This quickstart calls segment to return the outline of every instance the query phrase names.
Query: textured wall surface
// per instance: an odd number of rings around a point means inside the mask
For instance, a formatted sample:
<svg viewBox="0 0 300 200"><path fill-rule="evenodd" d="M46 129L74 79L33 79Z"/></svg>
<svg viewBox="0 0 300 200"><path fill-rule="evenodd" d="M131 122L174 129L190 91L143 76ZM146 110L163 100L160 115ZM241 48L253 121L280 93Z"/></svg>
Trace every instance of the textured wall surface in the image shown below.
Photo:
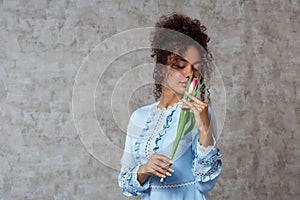
<svg viewBox="0 0 300 200"><path fill-rule="evenodd" d="M211 40L210 47L223 78L226 91L226 119L219 142L219 146L223 155L223 172L214 190L210 193L211 199L270 199L274 200L289 199L298 199L300 195L300 104L300 38L300 2L296 0L256 0L200 1L194 0L178 1L164 0L160 1L118 0L114 1L102 0L93 1L89 0L0 0L0 189L0 199L125 199L117 186L118 166L111 166L97 158L96 151L91 153L88 146L84 146L74 123L72 104L72 93L76 75L84 59L100 42L120 32L134 28L153 26L161 15L176 11L201 19L207 27ZM119 158L119 151L123 148L125 135L121 127L128 121L126 114L118 121L123 124L116 126L111 108L111 89L124 74L135 67L151 61L147 50L139 50L120 56L106 69L99 80L95 95L95 108L98 122L106 134L106 139L116 146L116 151L100 152L110 159ZM150 84L136 90L130 97L131 101L123 105L131 111L137 107L152 101ZM123 95L118 95L116 105L121 106ZM131 78L128 82L134 84L139 78Z"/></svg>

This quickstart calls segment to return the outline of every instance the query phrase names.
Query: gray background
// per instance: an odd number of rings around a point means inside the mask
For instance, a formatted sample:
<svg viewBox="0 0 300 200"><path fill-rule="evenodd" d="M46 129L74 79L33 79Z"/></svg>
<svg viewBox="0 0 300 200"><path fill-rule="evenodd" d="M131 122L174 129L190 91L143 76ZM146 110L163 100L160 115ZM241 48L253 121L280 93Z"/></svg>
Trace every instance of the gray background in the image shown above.
<svg viewBox="0 0 300 200"><path fill-rule="evenodd" d="M124 199L117 185L118 171L94 158L82 144L74 124L72 112L72 90L76 74L83 60L93 48L106 38L110 37L119 32L138 27L154 26L160 15L176 11L201 19L208 29L211 38L210 47L223 78L227 95L227 112L226 119L219 142L219 146L223 155L223 170L214 190L210 193L211 199L298 199L300 192L300 151L299 147L300 141L299 129L300 125L300 81L300 38L300 2L296 0L269 1L265 0L241 1L199 1L195 0L177 1L165 0L158 2L133 0L99 1L75 0L32 0L28 1L16 0L0 0L0 190L0 199ZM109 90L126 70L150 61L149 51L143 50L129 53L114 62L100 79L95 98L97 118L111 141L121 149L124 144L125 133L109 119L113 119L109 106ZM129 104L130 112L139 106L151 102L151 86L145 85L134 93ZM108 156L114 156L114 152L109 152Z"/></svg>

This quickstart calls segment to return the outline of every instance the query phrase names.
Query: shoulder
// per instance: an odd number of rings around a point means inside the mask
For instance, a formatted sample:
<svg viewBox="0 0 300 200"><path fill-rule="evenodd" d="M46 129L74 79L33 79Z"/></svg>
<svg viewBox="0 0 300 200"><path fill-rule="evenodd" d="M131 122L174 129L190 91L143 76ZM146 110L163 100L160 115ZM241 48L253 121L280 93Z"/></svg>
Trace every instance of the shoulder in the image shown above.
<svg viewBox="0 0 300 200"><path fill-rule="evenodd" d="M129 134L135 134L140 133L140 132L143 128L144 127L151 112L156 108L157 104L157 102L155 103L141 107L136 110L132 113L128 123L127 132Z"/></svg>
<svg viewBox="0 0 300 200"><path fill-rule="evenodd" d="M139 108L133 112L130 118L130 121L138 122L139 121L145 122L145 121L149 115L149 114L151 111L152 110L157 106L157 102L151 104L144 106L143 106Z"/></svg>

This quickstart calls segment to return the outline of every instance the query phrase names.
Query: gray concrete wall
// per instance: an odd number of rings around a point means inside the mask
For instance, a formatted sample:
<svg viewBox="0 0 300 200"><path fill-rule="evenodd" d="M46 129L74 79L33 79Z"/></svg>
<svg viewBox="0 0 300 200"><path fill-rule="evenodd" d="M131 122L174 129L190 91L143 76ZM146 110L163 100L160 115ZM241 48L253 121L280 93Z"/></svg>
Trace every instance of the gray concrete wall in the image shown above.
<svg viewBox="0 0 300 200"><path fill-rule="evenodd" d="M151 97L151 87L145 84L126 96L121 91L113 96L114 87L129 71L136 74L145 75L138 71L132 72L138 66L152 62L149 56L149 49L137 50L118 57L99 75L95 95L95 115L102 133L93 132L94 121L87 121L85 128L78 125L76 120L83 120L94 113L89 113L85 116L76 114L86 108L86 96L77 96L81 102L76 111L72 105L73 89L76 77L89 53L106 38L110 38L117 33L134 28L152 26L158 19L160 15L176 11L201 19L208 28L208 32L211 37L210 48L223 79L226 92L226 118L219 140L219 146L223 155L223 170L214 190L210 193L211 199L298 199L300 192L300 133L300 88L300 38L300 2L296 0L286 1L257 0L249 1L198 1L194 0L180 1L163 0L158 3L153 1L121 0L112 1L102 0L95 1L79 0L32 0L28 1L16 0L0 0L0 193L0 199L124 199L117 185L117 180L120 152L123 147L125 135L124 130L130 112L139 106L154 101ZM139 78L129 77L126 87L132 88L135 82L146 80ZM125 43L118 43L118 47L124 49L134 41L134 37ZM98 63L99 69L104 69L103 63ZM114 113L112 106L119 108ZM96 59L97 53L89 57Z"/></svg>

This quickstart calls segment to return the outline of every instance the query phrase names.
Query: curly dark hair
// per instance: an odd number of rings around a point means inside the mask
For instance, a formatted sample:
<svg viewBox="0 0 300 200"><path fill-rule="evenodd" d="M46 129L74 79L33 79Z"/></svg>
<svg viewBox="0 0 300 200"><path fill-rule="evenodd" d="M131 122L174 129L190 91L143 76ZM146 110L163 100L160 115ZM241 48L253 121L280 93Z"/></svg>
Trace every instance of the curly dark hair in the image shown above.
<svg viewBox="0 0 300 200"><path fill-rule="evenodd" d="M151 46L152 50L151 56L156 58L156 65L154 70L153 77L155 81L155 87L153 91L154 96L157 101L161 97L162 89L162 82L163 78L162 71L163 68L167 63L169 56L174 57L175 59L172 60L172 65L176 63L176 57L183 55L188 45L195 44L199 50L202 60L201 68L200 73L201 74L200 83L204 82L205 77L205 83L202 88L200 93L200 97L203 102L206 98L210 104L208 80L210 79L210 70L208 64L212 57L208 50L207 43L211 40L206 33L206 27L197 19L192 19L189 17L178 13L174 13L168 16L166 15L160 17L160 20L156 23L155 27L155 31L152 36ZM180 55L177 55L173 52L179 52ZM205 93L207 92L207 96L205 99Z"/></svg>

